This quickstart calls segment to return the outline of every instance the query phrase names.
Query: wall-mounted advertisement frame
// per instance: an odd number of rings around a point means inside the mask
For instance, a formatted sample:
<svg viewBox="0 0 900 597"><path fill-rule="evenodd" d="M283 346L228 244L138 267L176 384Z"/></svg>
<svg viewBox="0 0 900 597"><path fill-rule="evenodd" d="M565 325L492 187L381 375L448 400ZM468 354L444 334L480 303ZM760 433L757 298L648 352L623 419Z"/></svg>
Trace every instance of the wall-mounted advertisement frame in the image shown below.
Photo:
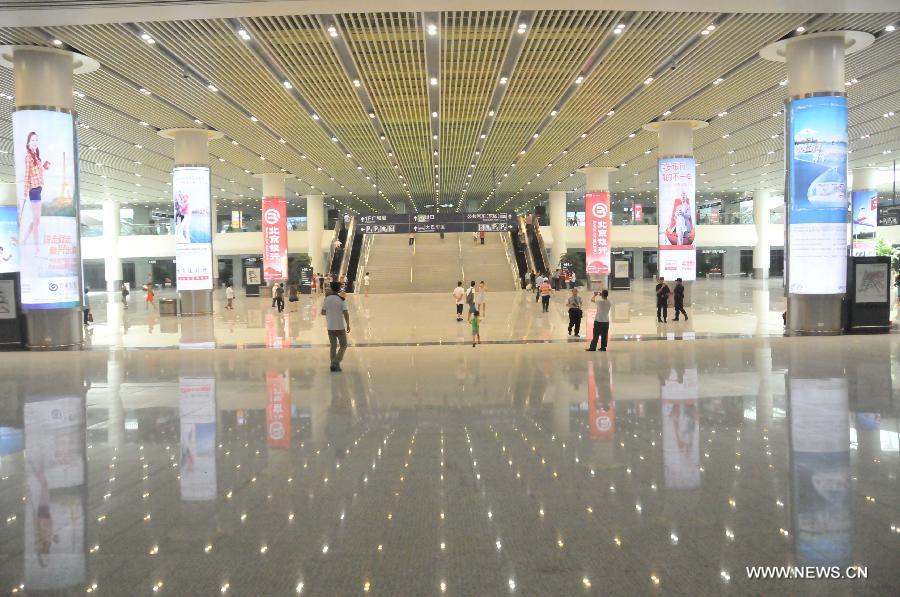
<svg viewBox="0 0 900 597"><path fill-rule="evenodd" d="M172 173L173 203L175 222L176 260L176 281L179 290L212 290L213 284L211 198L210 197L210 169L204 166L184 166L174 168Z"/></svg>
<svg viewBox="0 0 900 597"><path fill-rule="evenodd" d="M15 167L17 191L17 239L21 277L21 298L24 311L80 307L82 293L78 204L77 163L74 116L69 112L43 109L24 109L13 112L13 142L16 149Z"/></svg>
<svg viewBox="0 0 900 597"><path fill-rule="evenodd" d="M847 284L847 219L848 215L847 178L847 98L839 95L824 95L796 99L788 102L785 125L786 137L786 163L788 171L786 244L787 250L786 286L789 294L844 294Z"/></svg>
<svg viewBox="0 0 900 597"><path fill-rule="evenodd" d="M876 235L878 223L878 192L874 189L861 189L852 191L851 198L852 207L851 212L852 256L876 256Z"/></svg>
<svg viewBox="0 0 900 597"><path fill-rule="evenodd" d="M669 157L658 160L658 195L659 199L658 222L659 275L668 280L679 278L693 281L696 277L696 250L695 161L693 157Z"/></svg>

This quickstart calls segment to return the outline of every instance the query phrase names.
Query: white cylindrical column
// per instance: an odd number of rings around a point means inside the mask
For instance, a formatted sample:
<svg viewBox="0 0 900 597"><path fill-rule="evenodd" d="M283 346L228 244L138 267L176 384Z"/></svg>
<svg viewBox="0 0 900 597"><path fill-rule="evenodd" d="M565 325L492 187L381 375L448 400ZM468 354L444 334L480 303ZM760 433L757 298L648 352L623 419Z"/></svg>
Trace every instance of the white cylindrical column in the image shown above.
<svg viewBox="0 0 900 597"><path fill-rule="evenodd" d="M578 170L585 175L585 193L596 192L609 192L609 173L618 170L613 167L589 167Z"/></svg>
<svg viewBox="0 0 900 597"><path fill-rule="evenodd" d="M862 190L871 189L873 190L877 188L877 176L878 168L870 167L861 167L852 169L852 177L853 175L852 186L853 190Z"/></svg>
<svg viewBox="0 0 900 597"><path fill-rule="evenodd" d="M82 314L83 296L80 247L78 170L73 99L73 75L97 70L99 64L90 58L60 49L28 46L2 46L0 50L0 64L14 70L16 110L13 115L13 142L16 168L20 283L20 301L25 313L27 334L26 343L31 348L58 348L80 346L83 342Z"/></svg>
<svg viewBox="0 0 900 597"><path fill-rule="evenodd" d="M549 194L549 213L551 233L553 240L550 250L550 269L554 270L559 267L561 256L567 251L566 234L566 191L551 191Z"/></svg>
<svg viewBox="0 0 900 597"><path fill-rule="evenodd" d="M106 290L110 292L120 291L123 279L123 271L121 258L119 252L120 218L120 204L118 200L108 199L103 202L102 213L104 256Z"/></svg>
<svg viewBox="0 0 900 597"><path fill-rule="evenodd" d="M772 194L767 190L756 190L753 196L753 215L757 238L753 251L753 274L755 278L767 278L770 264L770 239L769 235L770 219L769 201Z"/></svg>
<svg viewBox="0 0 900 597"><path fill-rule="evenodd" d="M176 276L182 315L207 315L213 312L212 292L216 285L218 274L218 261L214 249L214 240L217 229L216 218L216 206L210 192L210 171L208 163L208 144L210 140L222 138L222 133L206 129L163 129L157 134L174 142L173 200L176 222Z"/></svg>
<svg viewBox="0 0 900 597"><path fill-rule="evenodd" d="M842 323L842 303L846 289L847 258L846 253L848 195L846 191L848 135L847 106L845 91L845 55L868 47L875 38L869 33L850 31L832 31L792 37L766 46L759 54L765 59L786 63L788 100L786 109L785 162L789 170L785 187L786 234L785 247L786 257L787 329L790 334L840 334Z"/></svg>
<svg viewBox="0 0 900 597"><path fill-rule="evenodd" d="M696 187L696 170L693 155L693 131L708 126L708 122L693 120L656 121L645 125L643 129L658 132L658 199L657 203L659 276L669 280L681 279L688 281L696 279L696 233L697 229L695 197ZM690 292L689 284L685 294Z"/></svg>
<svg viewBox="0 0 900 597"><path fill-rule="evenodd" d="M324 195L307 195L306 200L308 249L311 265L315 273L323 273L325 269L322 246L322 240L325 222L324 199Z"/></svg>
<svg viewBox="0 0 900 597"><path fill-rule="evenodd" d="M262 196L265 198L279 198L284 199L286 196L286 188L285 181L287 175L282 173L264 173L256 176L262 179Z"/></svg>

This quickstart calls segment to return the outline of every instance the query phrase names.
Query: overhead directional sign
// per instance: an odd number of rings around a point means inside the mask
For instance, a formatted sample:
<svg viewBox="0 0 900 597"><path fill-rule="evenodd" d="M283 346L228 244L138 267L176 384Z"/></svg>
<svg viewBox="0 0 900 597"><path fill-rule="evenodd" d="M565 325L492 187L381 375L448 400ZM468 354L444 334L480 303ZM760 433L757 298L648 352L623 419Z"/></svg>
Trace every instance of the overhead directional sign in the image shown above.
<svg viewBox="0 0 900 597"><path fill-rule="evenodd" d="M424 214L376 214L359 216L359 230L365 234L388 234L431 233L490 232L506 232L515 229L516 215L508 212L488 213L446 213Z"/></svg>

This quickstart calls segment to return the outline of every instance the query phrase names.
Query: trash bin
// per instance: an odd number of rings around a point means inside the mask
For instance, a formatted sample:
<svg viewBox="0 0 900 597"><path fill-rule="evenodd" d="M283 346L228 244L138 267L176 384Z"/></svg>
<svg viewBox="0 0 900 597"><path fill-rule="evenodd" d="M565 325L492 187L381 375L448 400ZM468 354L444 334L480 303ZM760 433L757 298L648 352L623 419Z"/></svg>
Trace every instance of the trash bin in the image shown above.
<svg viewBox="0 0 900 597"><path fill-rule="evenodd" d="M163 298L159 300L159 315L177 315L177 303L175 299L171 298Z"/></svg>

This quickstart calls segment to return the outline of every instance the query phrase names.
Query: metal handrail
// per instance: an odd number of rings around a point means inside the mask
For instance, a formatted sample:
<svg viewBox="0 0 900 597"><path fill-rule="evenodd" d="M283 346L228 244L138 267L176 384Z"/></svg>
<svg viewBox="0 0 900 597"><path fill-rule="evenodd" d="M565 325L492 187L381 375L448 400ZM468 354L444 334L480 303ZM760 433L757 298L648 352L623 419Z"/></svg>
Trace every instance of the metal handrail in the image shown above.
<svg viewBox="0 0 900 597"><path fill-rule="evenodd" d="M510 272L513 276L514 288L519 288L521 280L518 274L518 267L512 247L511 232L500 232L501 241L504 247L504 251L510 268Z"/></svg>
<svg viewBox="0 0 900 597"><path fill-rule="evenodd" d="M334 232L333 236L329 245L329 251L327 265L327 274L331 276L331 267L334 259L335 247L334 240L339 238L339 233L343 223L342 219L338 218L337 222L335 223Z"/></svg>
<svg viewBox="0 0 900 597"><path fill-rule="evenodd" d="M525 240L525 245L526 263L530 274L531 273L539 273L535 265L530 241L524 216L518 216L519 226L523 233Z"/></svg>

